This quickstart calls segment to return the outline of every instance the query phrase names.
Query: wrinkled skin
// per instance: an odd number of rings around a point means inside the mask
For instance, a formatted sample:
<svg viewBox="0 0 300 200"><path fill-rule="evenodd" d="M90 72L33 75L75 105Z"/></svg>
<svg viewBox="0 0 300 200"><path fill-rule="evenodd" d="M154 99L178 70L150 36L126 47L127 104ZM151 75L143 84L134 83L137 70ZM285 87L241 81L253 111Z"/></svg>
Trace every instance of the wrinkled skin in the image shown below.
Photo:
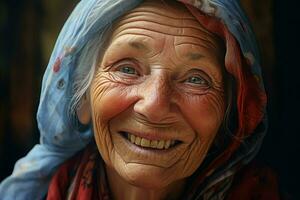
<svg viewBox="0 0 300 200"><path fill-rule="evenodd" d="M182 4L178 3L167 4L160 1L146 1L142 5L128 13L115 23L110 41L104 53L91 85L89 99L90 109L85 109L83 113L91 116L97 146L106 164L109 182L114 198L132 199L145 198L153 199L176 198L183 188L184 180L193 173L201 164L214 140L223 120L225 107L225 101L223 73L224 67L224 49L222 43L217 38L202 27L199 23L186 9ZM177 140L176 144L166 150L153 149L141 147L131 143L124 136L124 132L154 140Z"/></svg>

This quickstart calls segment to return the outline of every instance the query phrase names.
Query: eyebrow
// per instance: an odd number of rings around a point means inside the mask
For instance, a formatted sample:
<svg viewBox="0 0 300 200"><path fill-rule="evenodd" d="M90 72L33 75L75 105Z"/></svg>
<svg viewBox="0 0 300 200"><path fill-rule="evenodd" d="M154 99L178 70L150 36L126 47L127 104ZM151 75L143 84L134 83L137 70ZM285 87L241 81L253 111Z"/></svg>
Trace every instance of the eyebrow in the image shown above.
<svg viewBox="0 0 300 200"><path fill-rule="evenodd" d="M204 57L205 57L205 56L199 53L194 53L190 52L186 54L186 57L190 60L194 61L199 60Z"/></svg>
<svg viewBox="0 0 300 200"><path fill-rule="evenodd" d="M134 48L138 50L149 51L149 49L145 44L135 41L131 41L130 43L129 41L129 45Z"/></svg>

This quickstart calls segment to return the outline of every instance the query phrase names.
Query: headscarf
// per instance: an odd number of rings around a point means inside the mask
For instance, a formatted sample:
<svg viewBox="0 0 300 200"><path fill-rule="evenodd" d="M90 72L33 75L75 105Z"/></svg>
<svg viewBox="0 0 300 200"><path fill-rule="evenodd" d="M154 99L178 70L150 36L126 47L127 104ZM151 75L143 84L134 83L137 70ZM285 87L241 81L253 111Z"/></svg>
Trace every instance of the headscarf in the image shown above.
<svg viewBox="0 0 300 200"><path fill-rule="evenodd" d="M12 175L1 182L0 187L0 199L6 200L15 199L42 199L47 193L48 186L52 176L58 166L87 145L92 140L93 136L91 128L80 130L74 129L66 115L66 111L70 100L69 96L72 74L77 66L78 58L87 42L101 33L119 17L139 5L143 0L81 0L76 7L66 22L58 38L43 78L40 102L37 115L38 126L40 133L40 144L36 144L30 152L16 163ZM234 173L236 168L250 162L258 151L267 128L266 105L266 98L262 78L259 57L255 39L248 22L237 0L180 0L187 8L206 29L220 36L225 42L226 47L225 64L226 70L235 78L236 94L236 105L238 126L234 131L232 140L224 152L210 162L198 180L207 183L199 188L197 184L190 189L199 191L198 196L202 194L206 189Z"/></svg>

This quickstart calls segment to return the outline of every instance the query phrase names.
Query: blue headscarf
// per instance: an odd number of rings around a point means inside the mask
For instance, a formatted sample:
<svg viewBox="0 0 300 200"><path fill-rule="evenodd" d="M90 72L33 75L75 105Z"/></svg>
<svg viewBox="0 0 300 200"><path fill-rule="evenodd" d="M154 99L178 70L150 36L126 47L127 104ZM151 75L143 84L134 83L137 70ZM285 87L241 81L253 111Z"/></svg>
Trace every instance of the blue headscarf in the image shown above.
<svg viewBox="0 0 300 200"><path fill-rule="evenodd" d="M82 149L92 140L93 136L91 128L86 129L82 131L76 129L72 126L66 114L70 101L69 97L72 74L77 65L78 58L87 42L98 35L117 18L139 5L143 0L81 0L72 13L66 22L58 38L43 78L41 96L37 116L38 126L40 133L40 144L36 144L30 152L16 163L12 175L1 182L0 187L0 200L25 199L43 199L47 193L48 186L52 176L60 164L61 164L77 152ZM259 58L255 40L250 28L248 22L241 9L238 1L234 0L182 0L181 2L192 5L206 14L220 19L234 37L239 45L242 54L249 62L253 76L261 78ZM209 183L212 184L229 172L232 166L241 161L247 163L254 157L258 150L266 130L266 125L265 127L248 138L245 146L232 158L222 170L219 170L210 177ZM260 124L266 124L265 114ZM263 84L260 80L260 87L263 91ZM263 107L261 112L266 112Z"/></svg>

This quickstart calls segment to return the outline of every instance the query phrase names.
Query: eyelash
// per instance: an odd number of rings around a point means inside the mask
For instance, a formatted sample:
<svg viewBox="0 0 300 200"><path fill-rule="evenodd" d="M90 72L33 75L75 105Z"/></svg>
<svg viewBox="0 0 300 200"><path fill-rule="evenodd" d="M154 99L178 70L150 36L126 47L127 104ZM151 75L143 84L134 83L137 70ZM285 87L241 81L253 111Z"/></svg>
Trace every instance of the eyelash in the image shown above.
<svg viewBox="0 0 300 200"><path fill-rule="evenodd" d="M115 71L119 72L126 76L138 76L140 75L139 71L135 65L138 65L133 62L134 61L129 62L123 61L119 61L114 68L115 68ZM130 71L131 69L131 73Z"/></svg>
<svg viewBox="0 0 300 200"><path fill-rule="evenodd" d="M208 81L200 75L191 75L193 76L189 76L184 82L188 83L186 84L194 85L209 86L209 81ZM192 80L197 81L196 83L193 83Z"/></svg>
<svg viewBox="0 0 300 200"><path fill-rule="evenodd" d="M135 68L128 65L123 65L125 66L120 66L118 69L121 73L133 75L136 74L138 75L137 70ZM135 71L133 73L129 72L130 69L134 69L131 71Z"/></svg>

